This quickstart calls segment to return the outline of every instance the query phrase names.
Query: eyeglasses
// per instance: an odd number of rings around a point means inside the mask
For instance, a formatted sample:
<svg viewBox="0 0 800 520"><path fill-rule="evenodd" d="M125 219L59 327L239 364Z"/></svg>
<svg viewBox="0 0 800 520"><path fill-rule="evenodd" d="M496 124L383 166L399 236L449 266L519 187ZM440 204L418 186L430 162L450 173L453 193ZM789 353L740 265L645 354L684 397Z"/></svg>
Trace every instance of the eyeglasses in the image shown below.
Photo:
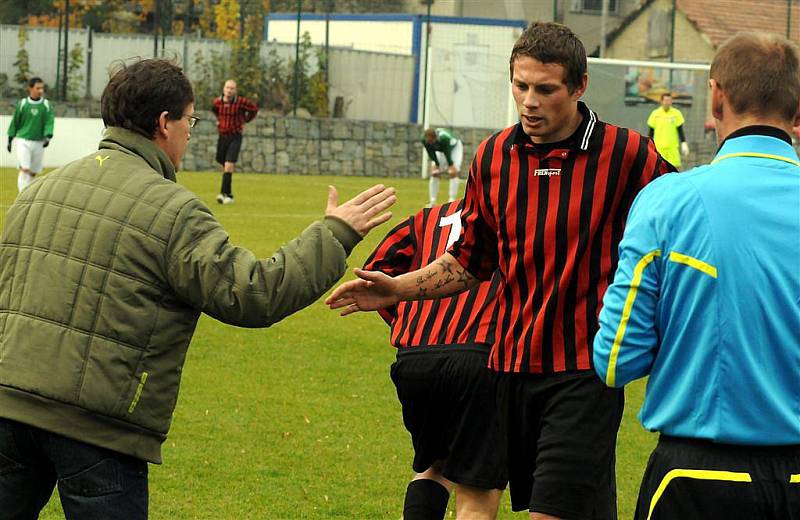
<svg viewBox="0 0 800 520"><path fill-rule="evenodd" d="M200 119L201 118L191 115L193 116L184 116L188 118L189 126L191 128L193 128Z"/></svg>

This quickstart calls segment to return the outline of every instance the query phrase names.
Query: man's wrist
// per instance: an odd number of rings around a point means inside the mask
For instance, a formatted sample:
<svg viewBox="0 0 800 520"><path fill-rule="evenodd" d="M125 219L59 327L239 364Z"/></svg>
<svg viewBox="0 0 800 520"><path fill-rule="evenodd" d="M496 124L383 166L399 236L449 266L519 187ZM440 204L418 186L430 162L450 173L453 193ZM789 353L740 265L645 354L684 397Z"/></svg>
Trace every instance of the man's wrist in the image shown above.
<svg viewBox="0 0 800 520"><path fill-rule="evenodd" d="M352 250L363 238L349 223L342 219L331 215L326 215L323 221L324 225L330 230L338 242L339 241L348 257Z"/></svg>

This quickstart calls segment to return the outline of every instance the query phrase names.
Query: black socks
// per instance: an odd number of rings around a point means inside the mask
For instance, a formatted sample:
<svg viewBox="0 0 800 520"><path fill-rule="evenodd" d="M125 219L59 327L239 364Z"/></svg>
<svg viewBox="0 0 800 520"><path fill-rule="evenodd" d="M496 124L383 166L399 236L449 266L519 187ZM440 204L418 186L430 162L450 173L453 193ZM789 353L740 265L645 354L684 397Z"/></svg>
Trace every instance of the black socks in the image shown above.
<svg viewBox="0 0 800 520"><path fill-rule="evenodd" d="M222 184L220 192L224 195L232 197L232 172L223 172L222 180Z"/></svg>
<svg viewBox="0 0 800 520"><path fill-rule="evenodd" d="M449 492L444 486L434 480L424 479L418 479L410 482L407 488L405 498L403 516L404 520L442 520L445 515L449 498Z"/></svg>

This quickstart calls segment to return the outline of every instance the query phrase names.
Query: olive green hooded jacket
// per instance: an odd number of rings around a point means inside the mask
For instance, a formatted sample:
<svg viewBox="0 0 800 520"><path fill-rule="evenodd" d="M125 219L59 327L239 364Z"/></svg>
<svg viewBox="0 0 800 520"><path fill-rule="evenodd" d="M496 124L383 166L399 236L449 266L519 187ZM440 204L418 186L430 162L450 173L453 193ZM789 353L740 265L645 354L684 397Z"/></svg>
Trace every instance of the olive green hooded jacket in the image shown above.
<svg viewBox="0 0 800 520"><path fill-rule="evenodd" d="M348 253L362 237L344 222L330 217L311 225L298 237L278 250L271 258L259 259L246 249L232 245L226 232L198 197L175 182L175 170L165 153L144 137L122 128L108 128L98 151L49 174L22 192L9 210L0 239L0 416L155 463L161 463L160 447L166 437L174 409L186 353L201 311L227 324L245 327L266 327L315 301L344 274Z"/></svg>

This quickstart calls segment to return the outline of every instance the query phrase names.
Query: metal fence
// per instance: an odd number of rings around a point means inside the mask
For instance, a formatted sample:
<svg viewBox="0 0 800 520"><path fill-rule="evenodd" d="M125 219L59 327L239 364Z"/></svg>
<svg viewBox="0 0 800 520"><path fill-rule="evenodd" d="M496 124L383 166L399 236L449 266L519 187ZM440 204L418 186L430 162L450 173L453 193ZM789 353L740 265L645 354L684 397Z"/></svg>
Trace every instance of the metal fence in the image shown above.
<svg viewBox="0 0 800 520"><path fill-rule="evenodd" d="M413 85L414 58L410 56L387 54L332 47L329 51L329 101L332 108L339 97L344 117L387 122L407 122L409 102ZM157 46L159 56L176 59L190 78L201 76L195 58L200 52L208 59L213 51L221 59L229 59L226 44L219 40L191 37L166 37L156 45L153 36L130 34L122 35L91 32L85 29L70 29L69 34L69 48L80 45L84 64L78 73L82 76L82 86L77 93L79 97L99 98L108 80L109 69L116 61L140 57L153 57ZM43 78L52 91L58 77L58 29L33 27L26 28L29 39L25 46L28 53L31 72ZM0 71L12 79L17 70L13 65L19 49L18 38L19 26L0 25ZM282 60L294 59L295 45L263 42L260 51L264 60L273 49ZM317 70L316 55L312 53L309 65L312 71Z"/></svg>
<svg viewBox="0 0 800 520"><path fill-rule="evenodd" d="M706 162L712 156L716 146L715 134L705 128L705 124L710 118L708 91L709 65L615 60L589 58L589 86L583 98L602 120L621 126L631 128L648 136L647 118L653 110L659 107L661 94L670 91L673 96L673 106L681 111L685 120L683 127L685 135L692 151L686 163L692 165Z"/></svg>

